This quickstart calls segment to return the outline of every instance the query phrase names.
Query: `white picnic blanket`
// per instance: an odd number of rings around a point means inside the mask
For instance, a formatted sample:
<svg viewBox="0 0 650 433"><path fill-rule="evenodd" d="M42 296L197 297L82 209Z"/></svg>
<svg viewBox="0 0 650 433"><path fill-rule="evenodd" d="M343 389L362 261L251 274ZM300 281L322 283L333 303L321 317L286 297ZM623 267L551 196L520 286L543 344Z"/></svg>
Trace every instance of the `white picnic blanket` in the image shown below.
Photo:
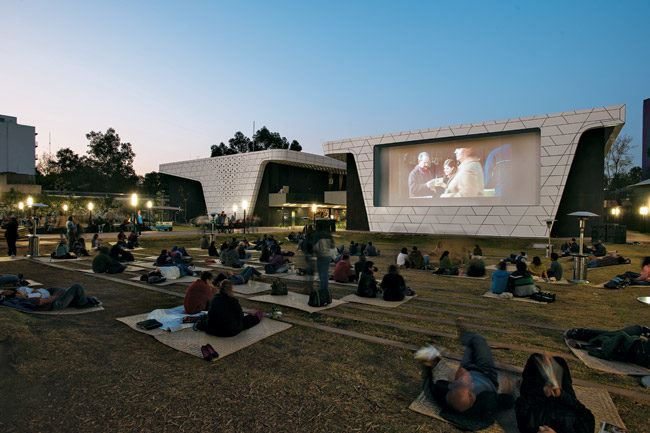
<svg viewBox="0 0 650 433"><path fill-rule="evenodd" d="M157 309L148 314L147 319L155 319L164 325L159 329L174 332L187 328L192 327L193 323L183 323L182 321L183 317L188 316L184 309L184 305L169 309ZM196 314L190 315L191 316L198 316L207 312L201 312Z"/></svg>

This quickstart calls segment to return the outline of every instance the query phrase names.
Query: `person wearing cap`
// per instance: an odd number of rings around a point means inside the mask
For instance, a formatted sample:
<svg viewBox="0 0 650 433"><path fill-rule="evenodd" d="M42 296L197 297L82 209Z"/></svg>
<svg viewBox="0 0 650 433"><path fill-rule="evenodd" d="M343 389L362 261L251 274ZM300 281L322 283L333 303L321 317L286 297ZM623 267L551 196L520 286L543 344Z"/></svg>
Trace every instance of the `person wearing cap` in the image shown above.
<svg viewBox="0 0 650 433"><path fill-rule="evenodd" d="M450 181L445 191L440 197L477 197L483 195L484 187L484 172L479 158L474 155L472 148L459 148L455 150L456 159L460 162L457 173Z"/></svg>
<svg viewBox="0 0 650 433"><path fill-rule="evenodd" d="M409 193L409 197L416 197L431 196L435 187L432 181L434 177L430 169L431 163L430 155L426 152L421 152L418 156L418 163L410 173L408 179Z"/></svg>

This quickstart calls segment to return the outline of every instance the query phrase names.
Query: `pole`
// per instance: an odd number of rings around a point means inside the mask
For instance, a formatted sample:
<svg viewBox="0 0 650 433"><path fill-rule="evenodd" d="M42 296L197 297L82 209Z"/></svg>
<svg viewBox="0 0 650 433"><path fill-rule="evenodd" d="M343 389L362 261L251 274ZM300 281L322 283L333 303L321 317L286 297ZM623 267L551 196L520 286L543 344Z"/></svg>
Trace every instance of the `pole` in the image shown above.
<svg viewBox="0 0 650 433"><path fill-rule="evenodd" d="M579 225L580 229L580 236L579 253L581 257L583 254L584 235L585 223L585 219L581 218L580 219Z"/></svg>
<svg viewBox="0 0 650 433"><path fill-rule="evenodd" d="M246 232L246 211L245 207L243 213L244 211L243 228L243 233L245 236Z"/></svg>

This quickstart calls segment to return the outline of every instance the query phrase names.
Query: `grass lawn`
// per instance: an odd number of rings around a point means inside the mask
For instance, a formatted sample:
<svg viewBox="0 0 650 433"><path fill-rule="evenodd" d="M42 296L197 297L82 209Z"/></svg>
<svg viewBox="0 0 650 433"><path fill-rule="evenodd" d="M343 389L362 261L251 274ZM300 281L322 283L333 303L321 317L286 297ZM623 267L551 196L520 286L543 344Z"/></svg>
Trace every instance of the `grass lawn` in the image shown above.
<svg viewBox="0 0 650 433"><path fill-rule="evenodd" d="M25 260L0 263L0 273L24 273L27 278L63 288L77 281L105 304L102 312L70 316L48 316L25 314L4 307L0 309L0 432L55 431L140 431L415 432L447 432L456 430L449 425L409 411L408 406L421 390L420 370L408 347L430 343L459 355L463 349L455 337L454 318L462 316L496 346L492 351L497 362L522 367L533 350L556 352L571 356L562 339L562 330L573 327L613 329L636 323L649 325L650 308L636 301L637 296L650 295L650 288L634 286L618 292L590 286L539 284L543 289L557 294L557 302L546 306L481 298L491 281L432 276L429 271L402 271L408 285L419 293L416 298L392 310L347 304L313 315L282 307L285 318L304 322L213 363L179 352L123 325L115 318L181 305L187 284L165 286L172 294L160 293L75 271L89 266L90 262L67 262L65 270ZM481 239L340 232L335 234L335 244L372 241L382 253L375 260L381 278L401 247L417 245L425 254L433 250L439 240L453 255L480 243L489 265L513 252L526 251L530 257L544 254L530 246L541 241L526 239ZM608 387L629 432L650 432L650 390L641 387L637 378L610 374L590 369L577 360L568 359L573 378ZM607 245L633 260L631 265L589 270L588 279L599 284L627 270L639 271L642 258L649 253L646 245ZM137 258L154 255L171 246L199 247L199 237L174 231L166 237L141 238L145 249L136 251ZM240 298L243 308L270 310L272 306ZM340 299L355 289L332 285L333 296ZM375 342L349 336L346 332L383 340ZM571 277L572 264L563 258L565 275ZM207 252L190 251L198 264ZM627 390L643 394L645 398L624 395ZM42 253L49 253L55 245L42 245ZM295 245L285 241L282 247L295 250ZM289 289L304 290L299 282ZM233 236L220 235L218 243ZM124 280L137 274L115 276ZM275 234L283 239L287 232Z"/></svg>

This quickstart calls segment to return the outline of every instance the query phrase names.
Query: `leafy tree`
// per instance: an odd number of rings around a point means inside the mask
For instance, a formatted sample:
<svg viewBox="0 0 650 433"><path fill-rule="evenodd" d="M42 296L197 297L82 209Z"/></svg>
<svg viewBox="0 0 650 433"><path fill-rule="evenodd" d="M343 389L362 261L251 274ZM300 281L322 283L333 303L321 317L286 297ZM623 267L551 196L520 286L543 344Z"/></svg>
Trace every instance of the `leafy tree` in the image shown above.
<svg viewBox="0 0 650 433"><path fill-rule="evenodd" d="M612 145L605 158L605 173L606 189L612 189L614 179L620 178L627 173L632 164L632 158L630 154L633 147L631 143L633 139L631 136L625 134L618 137Z"/></svg>
<svg viewBox="0 0 650 433"><path fill-rule="evenodd" d="M211 157L273 149L287 149L301 152L302 148L297 139L289 142L286 137L281 137L279 133L271 131L264 126L255 133L252 140L244 135L241 131L237 131L232 139L228 139L228 145L225 145L223 142L218 145L211 145Z"/></svg>
<svg viewBox="0 0 650 433"><path fill-rule="evenodd" d="M156 195L159 193L163 194L169 190L168 183L166 178L163 174L153 171L152 172L146 173L142 179L142 188L144 192L150 195Z"/></svg>
<svg viewBox="0 0 650 433"><path fill-rule="evenodd" d="M137 182L137 178L133 166L135 155L129 142L122 142L119 136L113 128L109 128L105 133L92 131L85 136L89 140L88 151L88 156L94 169L99 177L103 178L105 190L112 191L122 191L134 187Z"/></svg>

